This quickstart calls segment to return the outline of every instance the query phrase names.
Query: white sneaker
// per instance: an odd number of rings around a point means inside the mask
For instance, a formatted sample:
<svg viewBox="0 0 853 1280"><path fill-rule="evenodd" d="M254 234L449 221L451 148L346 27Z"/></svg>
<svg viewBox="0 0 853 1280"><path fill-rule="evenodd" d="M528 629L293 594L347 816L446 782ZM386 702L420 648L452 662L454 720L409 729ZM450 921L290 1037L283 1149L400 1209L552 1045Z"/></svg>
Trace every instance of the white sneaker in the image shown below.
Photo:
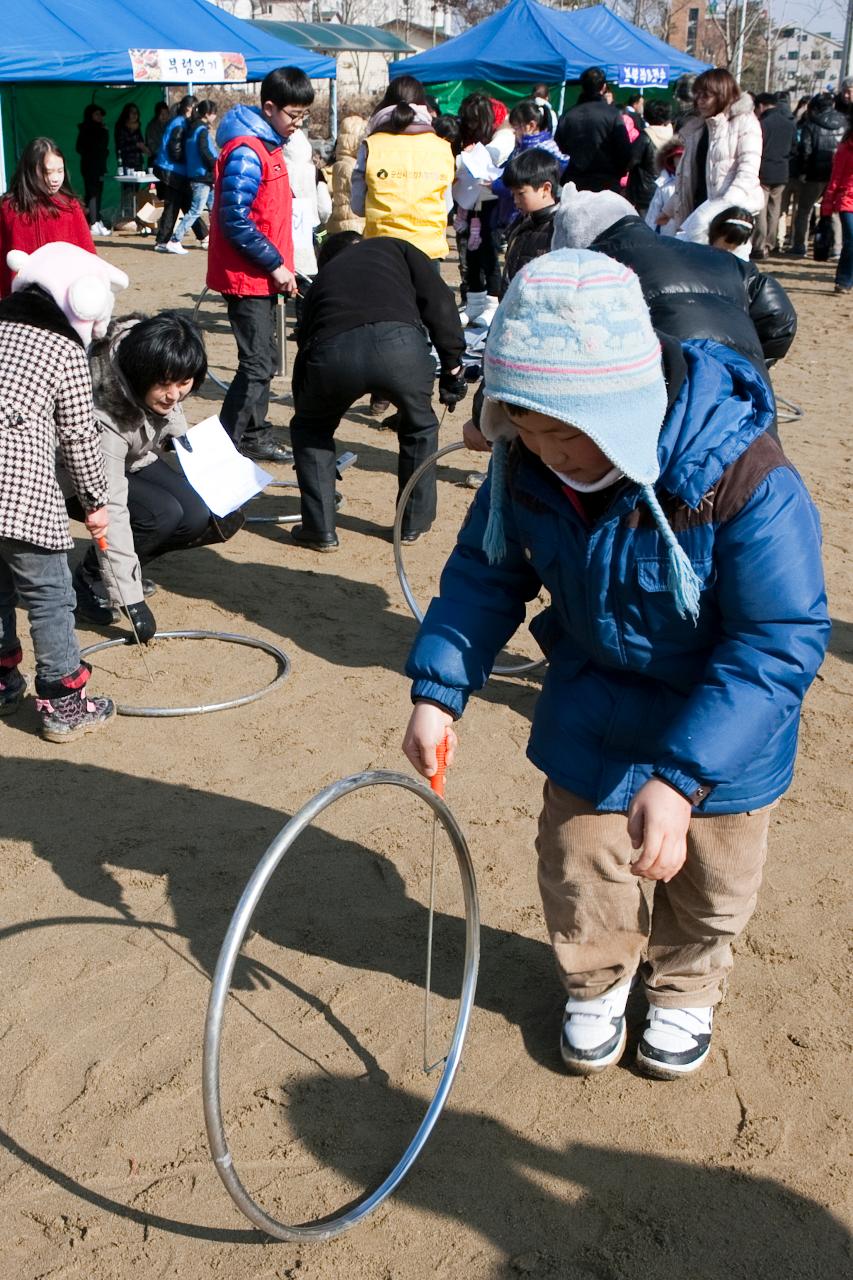
<svg viewBox="0 0 853 1280"><path fill-rule="evenodd" d="M198 244L201 249L209 249L209 237L206 237Z"/></svg>
<svg viewBox="0 0 853 1280"><path fill-rule="evenodd" d="M661 1079L674 1079L698 1070L703 1064L709 1053L714 1009L710 1007L692 1008L662 1008L650 1005L648 1020L637 1051L637 1066L645 1074Z"/></svg>
<svg viewBox="0 0 853 1280"><path fill-rule="evenodd" d="M630 980L592 1000L569 999L566 1003L561 1036L561 1055L568 1070L575 1074L594 1074L607 1068L619 1059L624 1051L627 1037L625 1009L632 984Z"/></svg>
<svg viewBox="0 0 853 1280"><path fill-rule="evenodd" d="M154 246L154 251L157 252L164 253L169 252L167 244L157 242Z"/></svg>
<svg viewBox="0 0 853 1280"><path fill-rule="evenodd" d="M97 223L92 224L90 230L93 235L104 236L108 236L111 234L109 229L100 221L95 222Z"/></svg>
<svg viewBox="0 0 853 1280"><path fill-rule="evenodd" d="M167 252L174 254L186 255L189 252L179 241L171 240L166 244L165 248Z"/></svg>

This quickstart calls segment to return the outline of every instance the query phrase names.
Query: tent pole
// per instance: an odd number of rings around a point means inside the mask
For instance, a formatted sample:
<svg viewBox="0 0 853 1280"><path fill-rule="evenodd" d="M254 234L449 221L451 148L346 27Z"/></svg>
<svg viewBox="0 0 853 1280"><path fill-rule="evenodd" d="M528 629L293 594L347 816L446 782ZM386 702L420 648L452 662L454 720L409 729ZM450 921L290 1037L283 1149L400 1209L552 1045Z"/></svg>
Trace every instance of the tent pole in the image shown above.
<svg viewBox="0 0 853 1280"><path fill-rule="evenodd" d="M334 142L337 138L338 133L337 116L337 85L336 78L330 78L329 83L329 129L330 137Z"/></svg>
<svg viewBox="0 0 853 1280"><path fill-rule="evenodd" d="M3 109L2 98L0 95L0 193L4 193L7 189L6 184L6 175L5 154L3 136Z"/></svg>
<svg viewBox="0 0 853 1280"><path fill-rule="evenodd" d="M565 79L561 84L557 116L563 115L565 96L566 84Z"/></svg>

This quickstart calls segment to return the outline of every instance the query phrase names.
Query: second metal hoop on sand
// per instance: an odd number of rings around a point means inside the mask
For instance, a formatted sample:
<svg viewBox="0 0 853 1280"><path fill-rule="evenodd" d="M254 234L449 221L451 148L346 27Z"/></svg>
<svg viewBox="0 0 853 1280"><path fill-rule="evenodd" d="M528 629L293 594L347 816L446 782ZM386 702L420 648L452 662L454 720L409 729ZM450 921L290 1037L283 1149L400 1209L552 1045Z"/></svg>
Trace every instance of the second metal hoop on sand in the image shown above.
<svg viewBox="0 0 853 1280"><path fill-rule="evenodd" d="M403 562L402 547L402 521L410 497L415 487L431 466L435 465L441 458L452 452L467 448L463 440L443 447L424 461L414 472L401 493L397 508L393 532L393 547L396 571L405 600L418 623L423 621L423 614L413 594ZM494 664L491 674L499 676L514 676L529 673L545 665L545 659L531 659L515 664Z"/></svg>
<svg viewBox="0 0 853 1280"><path fill-rule="evenodd" d="M176 708L144 707L117 704L116 710L119 715L157 718L190 716L229 709L248 704L263 698L281 685L290 673L290 660L283 650L262 639L237 634L204 630L179 630L155 633L154 639L211 639L258 649L273 656L279 665L279 671L274 680L260 690L218 703ZM98 642L80 651L83 658L106 649L127 645L128 641L123 637Z"/></svg>
<svg viewBox="0 0 853 1280"><path fill-rule="evenodd" d="M215 1166L235 1204L256 1227L277 1239L287 1241L322 1241L338 1236L368 1216L395 1190L419 1156L447 1100L460 1059L475 994L479 956L479 910L473 865L463 833L445 802L424 784L407 775L374 770L345 778L324 789L295 814L272 842L255 869L234 912L215 969L205 1025L202 1082L205 1122ZM429 806L447 834L455 854L463 891L465 918L465 950L459 1007L441 1078L424 1117L399 1161L379 1185L342 1211L319 1221L290 1225L278 1221L257 1204L238 1177L228 1145L222 1113L220 1067L223 1020L234 970L254 913L275 870L298 837L324 810L349 793L378 785L402 788L414 793Z"/></svg>

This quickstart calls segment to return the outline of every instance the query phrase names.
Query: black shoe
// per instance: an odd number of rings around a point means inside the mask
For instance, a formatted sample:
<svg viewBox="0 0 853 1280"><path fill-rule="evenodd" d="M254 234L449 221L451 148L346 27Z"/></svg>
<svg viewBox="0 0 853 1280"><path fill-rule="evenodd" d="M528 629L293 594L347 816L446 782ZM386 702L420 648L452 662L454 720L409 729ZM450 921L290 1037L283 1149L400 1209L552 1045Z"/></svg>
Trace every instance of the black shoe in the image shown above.
<svg viewBox="0 0 853 1280"><path fill-rule="evenodd" d="M373 417L381 418L387 411L392 403L388 400L372 395L368 412Z"/></svg>
<svg viewBox="0 0 853 1280"><path fill-rule="evenodd" d="M400 541L404 544L414 544L422 535L423 531L408 531L410 532L402 533Z"/></svg>
<svg viewBox="0 0 853 1280"><path fill-rule="evenodd" d="M95 589L95 580L86 567L84 562L75 567L72 577L72 582L76 597L76 612L81 618L101 626L108 626L118 620L118 612L113 610L105 596L98 594Z"/></svg>
<svg viewBox="0 0 853 1280"><path fill-rule="evenodd" d="M297 545L324 553L338 551L340 543L335 533L313 533L306 531L300 523L291 527L290 536Z"/></svg>
<svg viewBox="0 0 853 1280"><path fill-rule="evenodd" d="M282 464L288 464L293 462L293 453L276 442L273 437L264 435L253 438L244 436L238 447L242 454L257 462L272 462Z"/></svg>

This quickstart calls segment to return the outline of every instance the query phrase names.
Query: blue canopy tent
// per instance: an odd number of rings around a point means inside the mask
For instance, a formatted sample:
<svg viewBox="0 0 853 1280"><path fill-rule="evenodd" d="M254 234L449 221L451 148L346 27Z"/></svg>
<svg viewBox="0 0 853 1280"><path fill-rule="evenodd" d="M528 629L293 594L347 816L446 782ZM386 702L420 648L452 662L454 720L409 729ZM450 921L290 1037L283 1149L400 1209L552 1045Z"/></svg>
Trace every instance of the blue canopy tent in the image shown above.
<svg viewBox="0 0 853 1280"><path fill-rule="evenodd" d="M20 83L31 81L67 81L122 84L134 81L128 49L189 49L199 52L226 52L244 54L249 81L261 80L270 69L282 65L297 66L312 78L334 78L335 62L277 38L203 0L69 0L14 0L3 15L3 35L0 44L0 81Z"/></svg>
<svg viewBox="0 0 853 1280"><path fill-rule="evenodd" d="M16 156L27 139L41 132L54 136L70 161L75 159L76 128L86 101L97 97L111 115L132 98L144 112L162 95L162 82L134 83L129 49L178 49L201 53L243 54L249 81L257 81L277 65L297 66L313 79L335 79L335 61L275 37L203 0L53 0L14 0L3 13L3 37L0 41L0 191L5 188L4 155ZM81 92L80 86L133 85L131 90L106 89Z"/></svg>
<svg viewBox="0 0 853 1280"><path fill-rule="evenodd" d="M433 88L445 108L457 106L468 85L481 84L506 92L499 94L505 101L527 96L532 85L540 81L561 86L557 106L561 107L565 82L577 81L582 71L591 66L601 66L614 84L634 84L639 88L656 87L666 91L667 84L683 74L697 74L707 69L707 65L638 28L601 5L570 11L555 10L532 0L512 0L505 8L466 32L430 50L389 65L391 78L410 73Z"/></svg>

